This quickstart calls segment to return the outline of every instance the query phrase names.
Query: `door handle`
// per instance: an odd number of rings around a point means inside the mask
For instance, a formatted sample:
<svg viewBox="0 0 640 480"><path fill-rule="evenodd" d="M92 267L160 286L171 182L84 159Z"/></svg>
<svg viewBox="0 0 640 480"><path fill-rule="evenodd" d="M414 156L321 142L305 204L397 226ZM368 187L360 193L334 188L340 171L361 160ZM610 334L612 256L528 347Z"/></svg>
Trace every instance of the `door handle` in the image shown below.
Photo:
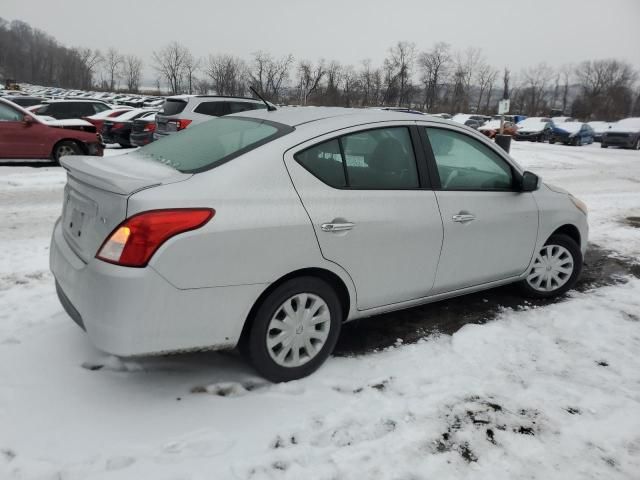
<svg viewBox="0 0 640 480"><path fill-rule="evenodd" d="M349 222L343 222L341 223L323 223L321 226L322 231L327 232L339 232L351 230L356 224Z"/></svg>
<svg viewBox="0 0 640 480"><path fill-rule="evenodd" d="M460 213L462 214L457 214L452 216L452 218L453 222L464 223L475 220L475 215L471 214L464 214Z"/></svg>

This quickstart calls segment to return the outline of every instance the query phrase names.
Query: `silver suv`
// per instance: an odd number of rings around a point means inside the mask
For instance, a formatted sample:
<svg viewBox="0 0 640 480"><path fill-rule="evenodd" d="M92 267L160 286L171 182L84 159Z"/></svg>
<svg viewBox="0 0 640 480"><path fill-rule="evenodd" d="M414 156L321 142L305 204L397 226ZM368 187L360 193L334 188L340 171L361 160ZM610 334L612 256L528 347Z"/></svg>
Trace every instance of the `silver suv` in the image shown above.
<svg viewBox="0 0 640 480"><path fill-rule="evenodd" d="M195 124L218 117L250 110L266 109L266 105L261 101L245 97L216 96L204 95L180 95L167 98L161 110L156 117L156 130L153 137L157 139L184 129L190 125Z"/></svg>

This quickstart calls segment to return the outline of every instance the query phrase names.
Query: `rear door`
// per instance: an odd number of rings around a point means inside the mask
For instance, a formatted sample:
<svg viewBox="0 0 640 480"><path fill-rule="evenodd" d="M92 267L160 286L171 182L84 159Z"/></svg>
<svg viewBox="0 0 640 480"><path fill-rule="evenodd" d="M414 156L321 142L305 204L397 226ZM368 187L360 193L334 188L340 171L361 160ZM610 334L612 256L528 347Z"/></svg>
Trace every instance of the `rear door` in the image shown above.
<svg viewBox="0 0 640 480"><path fill-rule="evenodd" d="M336 263L346 270L353 280L357 291L357 308L363 310L423 297L429 294L434 282L442 241L442 224L434 192L429 188L424 159L416 129L402 122L389 122L383 127L358 127L319 137L285 153L285 162L296 189L311 219L322 254L328 260Z"/></svg>
<svg viewBox="0 0 640 480"><path fill-rule="evenodd" d="M435 194L441 211L444 230L444 242L433 293L441 293L513 277L525 272L532 257L538 233L538 208L531 192L518 192L518 174L513 166L487 144L461 130L434 126L421 128L436 189Z"/></svg>

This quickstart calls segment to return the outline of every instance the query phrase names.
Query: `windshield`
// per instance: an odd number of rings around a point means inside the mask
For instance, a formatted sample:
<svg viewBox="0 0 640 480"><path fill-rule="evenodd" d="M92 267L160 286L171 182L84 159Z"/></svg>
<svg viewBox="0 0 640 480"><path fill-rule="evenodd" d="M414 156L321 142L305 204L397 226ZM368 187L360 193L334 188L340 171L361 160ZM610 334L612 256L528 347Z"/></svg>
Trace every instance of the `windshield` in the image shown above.
<svg viewBox="0 0 640 480"><path fill-rule="evenodd" d="M183 173L196 173L212 168L269 142L292 131L292 127L264 120L249 118L220 117L202 123L141 148L138 153L146 155L157 161L170 166Z"/></svg>

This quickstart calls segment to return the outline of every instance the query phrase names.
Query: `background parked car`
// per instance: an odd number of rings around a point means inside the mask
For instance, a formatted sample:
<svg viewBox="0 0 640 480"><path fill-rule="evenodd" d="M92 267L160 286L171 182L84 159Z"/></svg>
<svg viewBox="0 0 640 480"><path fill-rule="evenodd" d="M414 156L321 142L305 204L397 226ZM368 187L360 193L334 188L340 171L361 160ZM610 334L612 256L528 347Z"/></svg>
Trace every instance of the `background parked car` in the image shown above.
<svg viewBox="0 0 640 480"><path fill-rule="evenodd" d="M451 120L465 125L468 120L473 120L478 121L480 125L484 124L487 118L483 115L463 114L460 113L453 116Z"/></svg>
<svg viewBox="0 0 640 480"><path fill-rule="evenodd" d="M130 139L129 143L133 146L144 146L154 141L153 133L155 132L156 126L156 113L152 113L152 114L133 120L131 130Z"/></svg>
<svg viewBox="0 0 640 480"><path fill-rule="evenodd" d="M593 143L594 139L593 129L585 123L579 122L561 122L563 123L553 125L551 134L549 139L549 143L561 142L567 145L579 146Z"/></svg>
<svg viewBox="0 0 640 480"><path fill-rule="evenodd" d="M94 115L103 111L113 109L110 105L104 102L97 100L89 100L79 99L77 100L52 100L48 101L33 111L37 115L44 115L58 119L77 119Z"/></svg>
<svg viewBox="0 0 640 480"><path fill-rule="evenodd" d="M530 117L517 124L518 129L514 138L517 140L526 140L543 142L549 139L552 129L552 123L550 118L546 117Z"/></svg>
<svg viewBox="0 0 640 480"><path fill-rule="evenodd" d="M191 124L196 124L217 117L249 110L266 109L265 104L259 100L243 97L232 97L201 95L182 95L167 98L161 110L156 117L156 130L153 135L157 139L163 136L185 129Z"/></svg>
<svg viewBox="0 0 640 480"><path fill-rule="evenodd" d="M125 113L133 109L130 107L125 106L121 106L114 109L104 111L93 115L88 117L84 117L83 119L88 121L93 124L96 128L98 132L101 132L103 124L106 119L116 117Z"/></svg>
<svg viewBox="0 0 640 480"><path fill-rule="evenodd" d="M477 129L482 133L490 138L494 138L499 133L501 120L493 119ZM510 135L512 136L516 134L518 129L516 125L511 121L504 121L503 131L505 135Z"/></svg>
<svg viewBox="0 0 640 480"><path fill-rule="evenodd" d="M556 117L551 117L551 121L555 124L558 124L568 122L574 122L577 120L573 118L565 116L554 116Z"/></svg>
<svg viewBox="0 0 640 480"><path fill-rule="evenodd" d="M464 122L464 125L477 130L478 128L482 126L484 122L479 120L473 119L469 119Z"/></svg>
<svg viewBox="0 0 640 480"><path fill-rule="evenodd" d="M610 129L603 134L601 142L601 147L606 148L610 146L615 146L633 149L640 150L640 117L634 117L621 120L613 124Z"/></svg>
<svg viewBox="0 0 640 480"><path fill-rule="evenodd" d="M78 154L101 156L104 151L92 125L82 120L67 120L48 122L43 122L23 108L10 102L0 98L0 159L49 159L57 162L64 156Z"/></svg>
<svg viewBox="0 0 640 480"><path fill-rule="evenodd" d="M156 112L142 109L132 109L116 117L107 119L104 121L101 133L102 139L105 144L114 144L116 143L123 147L127 148L132 146L130 142L130 137L132 129L132 123L135 119L147 116L155 115Z"/></svg>
<svg viewBox="0 0 640 480"><path fill-rule="evenodd" d="M592 121L587 124L593 129L594 133L594 142L600 142L602 138L603 133L609 129L612 124L613 123L601 121Z"/></svg>
<svg viewBox="0 0 640 480"><path fill-rule="evenodd" d="M10 95L2 97L24 108L42 104L45 99L41 97L24 95Z"/></svg>

